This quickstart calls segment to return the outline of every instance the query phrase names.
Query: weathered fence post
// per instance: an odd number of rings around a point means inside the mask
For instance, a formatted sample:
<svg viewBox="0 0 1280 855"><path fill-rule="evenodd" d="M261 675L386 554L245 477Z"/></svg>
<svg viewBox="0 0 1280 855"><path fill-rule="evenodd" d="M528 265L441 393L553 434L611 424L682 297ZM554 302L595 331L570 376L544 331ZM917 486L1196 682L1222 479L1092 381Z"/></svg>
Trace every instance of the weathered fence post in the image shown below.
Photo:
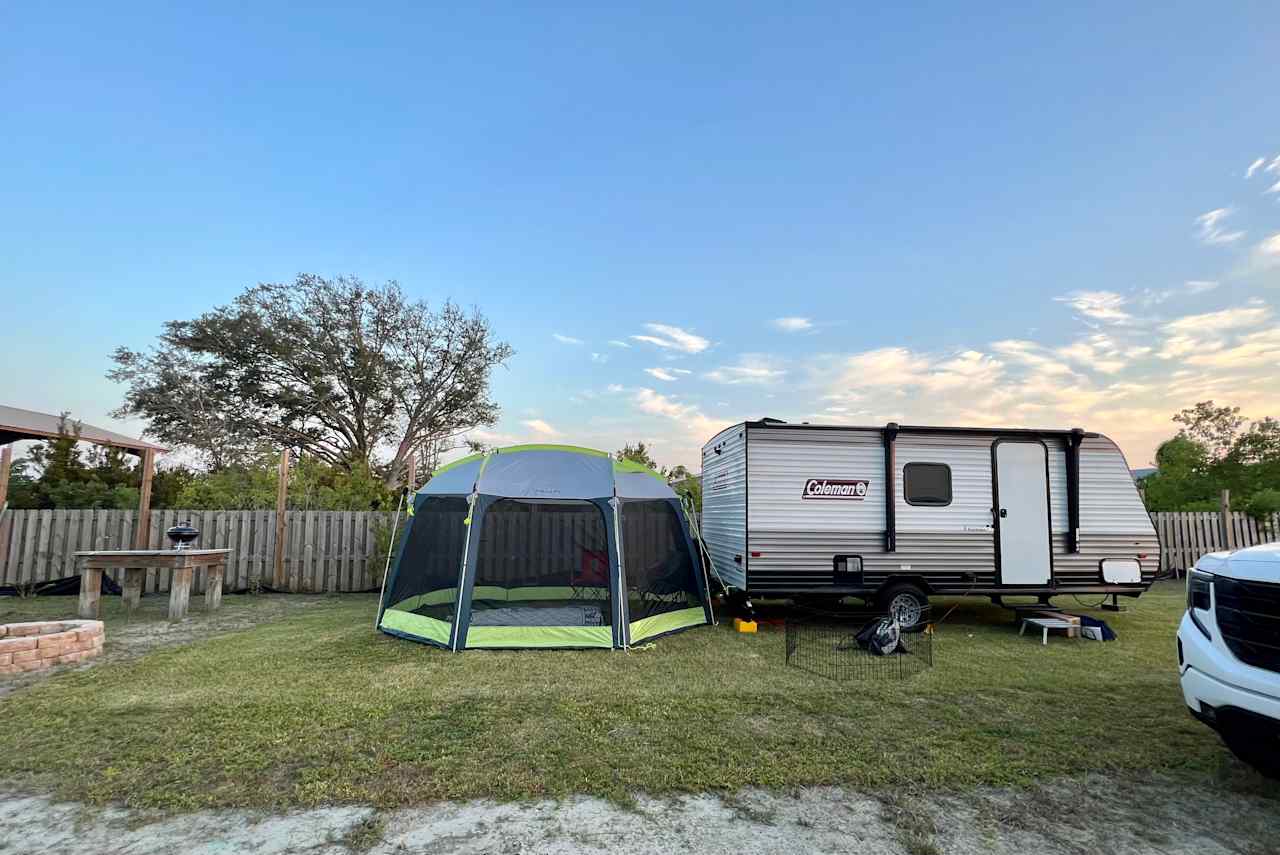
<svg viewBox="0 0 1280 855"><path fill-rule="evenodd" d="M1222 489L1220 496L1220 503L1219 512L1224 548L1230 551L1236 549L1236 540L1230 508L1230 493L1229 489Z"/></svg>
<svg viewBox="0 0 1280 855"><path fill-rule="evenodd" d="M279 467L275 530L275 550L273 572L273 588L279 590L283 588L285 584L284 553L285 555L287 496L290 459L290 452L287 448L282 451Z"/></svg>
<svg viewBox="0 0 1280 855"><path fill-rule="evenodd" d="M5 511L12 461L12 444L6 444L0 451L0 580L6 579L7 550L12 523L9 514Z"/></svg>
<svg viewBox="0 0 1280 855"><path fill-rule="evenodd" d="M0 510L3 510L6 501L10 477L10 472L12 464L12 444L6 444L0 451Z"/></svg>
<svg viewBox="0 0 1280 855"><path fill-rule="evenodd" d="M148 448L142 452L141 469L141 477L137 520L133 541L133 549L148 549L150 538L150 525L151 517L150 508L156 453L154 449Z"/></svg>

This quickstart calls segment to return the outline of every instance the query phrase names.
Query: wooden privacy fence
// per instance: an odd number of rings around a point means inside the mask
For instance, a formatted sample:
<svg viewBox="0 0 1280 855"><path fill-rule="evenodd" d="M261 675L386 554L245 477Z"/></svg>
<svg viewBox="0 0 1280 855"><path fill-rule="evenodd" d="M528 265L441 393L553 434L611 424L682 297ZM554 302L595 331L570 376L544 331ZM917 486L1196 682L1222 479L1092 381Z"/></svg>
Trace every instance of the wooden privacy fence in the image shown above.
<svg viewBox="0 0 1280 855"><path fill-rule="evenodd" d="M286 517L284 558L285 590L297 592L344 592L368 590L379 585L386 555L375 555L380 528L388 533L396 515L383 512L289 511ZM115 510L10 510L0 516L0 586L23 585L77 575L74 551L95 549L122 549L131 548L136 512ZM276 511L207 511L151 510L149 548L169 548L164 532L179 521L188 520L202 532L196 545L207 548L229 548L233 552L225 574L224 589L233 590L272 585L276 542ZM169 571L148 569L144 592L168 591ZM203 593L203 573L197 575L193 590ZM107 574L119 583L121 570Z"/></svg>
<svg viewBox="0 0 1280 855"><path fill-rule="evenodd" d="M1161 569L1182 576L1203 555L1209 552L1243 548L1261 543L1280 540L1280 514L1275 514L1261 522L1241 512L1158 512L1151 514L1161 546Z"/></svg>
<svg viewBox="0 0 1280 855"><path fill-rule="evenodd" d="M285 590L300 592L346 592L367 590L379 586L386 555L376 554L379 528L388 532L396 515L382 512L292 511L286 514L284 560ZM136 512L113 510L10 510L0 516L0 586L22 585L77 575L73 553L79 550L130 548ZM224 583L229 590L272 585L276 539L276 511L166 511L151 511L150 548L167 548L164 531L181 520L190 520L201 532L199 546L233 550ZM1161 569L1181 575L1205 553L1280 540L1280 513L1260 522L1240 512L1158 512L1151 515L1161 544ZM145 592L168 591L168 570L148 570ZM197 578L195 591L202 594L204 578ZM120 572L109 573L118 583Z"/></svg>

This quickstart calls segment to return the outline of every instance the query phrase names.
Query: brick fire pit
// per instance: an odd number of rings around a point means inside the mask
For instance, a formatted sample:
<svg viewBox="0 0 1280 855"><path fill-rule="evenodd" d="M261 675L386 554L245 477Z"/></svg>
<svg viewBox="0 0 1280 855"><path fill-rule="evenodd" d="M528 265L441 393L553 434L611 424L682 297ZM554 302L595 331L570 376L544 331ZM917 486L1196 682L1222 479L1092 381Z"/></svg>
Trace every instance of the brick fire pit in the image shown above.
<svg viewBox="0 0 1280 855"><path fill-rule="evenodd" d="M102 649L105 637L103 622L95 620L62 620L29 622L0 625L0 675L42 670L59 664L72 664L98 655Z"/></svg>

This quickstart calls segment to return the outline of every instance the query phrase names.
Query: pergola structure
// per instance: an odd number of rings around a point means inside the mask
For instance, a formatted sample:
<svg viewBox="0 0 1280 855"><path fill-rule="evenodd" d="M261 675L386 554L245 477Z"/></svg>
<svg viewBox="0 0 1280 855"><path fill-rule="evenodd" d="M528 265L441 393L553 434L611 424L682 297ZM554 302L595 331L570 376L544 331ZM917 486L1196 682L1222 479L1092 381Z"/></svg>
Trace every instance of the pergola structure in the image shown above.
<svg viewBox="0 0 1280 855"><path fill-rule="evenodd" d="M79 432L77 439L84 442L121 449L141 458L141 480L137 524L134 534L134 548L145 548L149 541L151 493L156 454L168 451L164 447L115 432L76 421ZM12 443L23 440L39 440L56 439L63 435L63 418L60 416L0 405L0 512L5 508L12 460Z"/></svg>

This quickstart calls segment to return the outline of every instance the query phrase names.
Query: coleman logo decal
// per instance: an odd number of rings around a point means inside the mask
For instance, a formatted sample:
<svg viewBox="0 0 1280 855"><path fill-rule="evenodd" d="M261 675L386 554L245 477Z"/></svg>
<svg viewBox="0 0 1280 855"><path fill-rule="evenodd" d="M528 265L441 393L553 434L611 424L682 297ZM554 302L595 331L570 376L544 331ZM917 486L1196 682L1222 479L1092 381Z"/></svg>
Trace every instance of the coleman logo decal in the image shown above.
<svg viewBox="0 0 1280 855"><path fill-rule="evenodd" d="M802 492L802 499L836 499L863 500L867 494L870 484L869 480L861 479L846 480L842 479L811 478L806 480Z"/></svg>

